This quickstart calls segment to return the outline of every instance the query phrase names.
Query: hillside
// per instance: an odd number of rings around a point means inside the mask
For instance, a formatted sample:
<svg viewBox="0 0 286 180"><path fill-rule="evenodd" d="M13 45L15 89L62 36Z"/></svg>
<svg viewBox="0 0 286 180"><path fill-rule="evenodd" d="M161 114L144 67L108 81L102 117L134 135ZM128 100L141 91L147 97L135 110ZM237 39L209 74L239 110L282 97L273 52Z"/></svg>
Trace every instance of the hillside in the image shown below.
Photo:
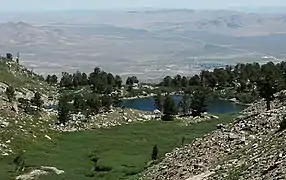
<svg viewBox="0 0 286 180"><path fill-rule="evenodd" d="M54 99L53 98L56 93L56 88L48 85L41 77L35 74L29 70L18 64L13 61L8 61L4 59L0 59L0 103L1 107L0 112L0 126L1 124L0 132L1 136L0 141L0 155L8 155L14 153L35 140L38 135L46 135L50 133L48 126L51 122L54 122L54 114L44 111L35 114L31 114L27 113L25 107L22 103L18 102L20 99L24 99L31 100L36 92L40 92L45 105L53 104ZM5 92L8 86L14 87L15 91L15 98L17 101L13 102L9 102Z"/></svg>
<svg viewBox="0 0 286 180"><path fill-rule="evenodd" d="M1 62L0 97L0 177L6 180L14 179L25 180L35 179L39 180L46 179L89 179L92 177L104 180L112 180L133 178L137 174L145 169L146 165L150 164L150 151L156 143L160 149L159 157L165 153L182 144L182 137L186 143L198 138L215 129L218 123L227 123L232 121L232 118L237 114L213 116L204 114L204 118L188 118L178 119L172 122L165 122L158 120L151 121L154 116L149 112L144 112L128 109L113 108L109 111L85 116L79 112L78 113L70 112L69 121L64 124L58 124L58 110L51 108L47 106L56 106L58 98L57 91L59 89L52 85L48 85L42 78L24 67L12 61L2 58ZM32 104L28 105L24 102L31 102L36 95L40 91L44 105L43 107L37 107ZM11 103L6 91L9 86L15 87L15 98ZM71 88L68 92L80 93L83 91ZM93 164L94 158L100 159L97 164Z"/></svg>
<svg viewBox="0 0 286 180"><path fill-rule="evenodd" d="M285 122L285 104L286 92L284 91L275 95L277 98L272 104L272 110L266 112L266 106L263 100L246 109L243 114L234 120L234 122L227 125L219 125L217 130L205 136L201 139L197 139L190 144L182 148L175 149L170 153L166 154L164 160L160 163L148 169L143 173L141 179L164 180L193 180L222 179L226 180L241 179L285 179L286 160L285 157L285 143L286 131L279 131L282 120Z"/></svg>
<svg viewBox="0 0 286 180"><path fill-rule="evenodd" d="M262 99L243 111L241 115L235 114L220 114L216 116L206 113L194 117L176 112L170 121L159 120L153 112L143 112L116 106L111 94L130 86L124 85L120 79L120 89L116 86L110 91L104 88L116 81L107 81L107 75L111 80L113 75L96 67L89 77L85 75L88 84L82 84L84 78L76 82L76 77L83 77L83 73L69 74L64 74L58 86L47 84L42 76L36 74L17 63L2 57L0 65L0 175L3 179L31 180L58 179L81 180L93 178L104 180L131 179L154 180L168 180L241 179L285 179L285 171L286 165L285 152L286 92L274 88L276 93L271 104L271 110L266 111L266 102ZM271 69L277 67L284 67L283 63L276 66L271 62L262 67L270 72L279 71L274 78L284 82L279 73L285 72L280 69ZM34 104L38 92L43 104L38 106ZM151 150L159 147L156 158L150 157ZM7 92L13 86L15 90L15 97L11 98ZM265 83L265 88L272 87L272 83ZM265 76L265 71L258 71L261 77ZM61 116L64 111L66 107L66 116ZM105 77L106 81L96 81ZM169 95L165 95L165 102ZM196 89L191 92L196 94ZM111 101L106 103L106 99Z"/></svg>
<svg viewBox="0 0 286 180"><path fill-rule="evenodd" d="M45 94L49 94L51 90L55 90L55 87L49 87L42 77L30 70L29 70L23 66L18 64L13 61L8 61L4 59L0 59L0 82L4 83L7 85L11 85L17 88L22 89L35 90L43 92Z"/></svg>
<svg viewBox="0 0 286 180"><path fill-rule="evenodd" d="M36 142L38 138L41 138L62 132L70 132L111 127L134 122L144 122L150 120L149 113L139 112L140 111L126 109L124 112L118 109L112 109L110 113L99 114L92 116L86 117L81 114L71 114L71 121L66 124L66 126L59 126L57 117L59 112L55 109L54 109L58 104L58 91L61 90L54 85L47 84L43 77L36 74L13 61L2 58L0 61L0 123L1 126L0 131L1 136L0 141L0 155L7 155L14 154L30 146L32 142ZM40 109L32 105L32 100L37 92L39 92L43 101L43 105ZM5 90L10 86L15 89L15 99L11 102L10 102Z"/></svg>
<svg viewBox="0 0 286 180"><path fill-rule="evenodd" d="M9 22L1 24L0 25L0 38L1 36L0 45L6 46L9 45L21 46L24 45L29 46L33 46L42 44L53 43L57 43L61 38L62 40L61 34L62 36L61 31L53 30L49 30L42 27L36 27L30 24L23 22Z"/></svg>

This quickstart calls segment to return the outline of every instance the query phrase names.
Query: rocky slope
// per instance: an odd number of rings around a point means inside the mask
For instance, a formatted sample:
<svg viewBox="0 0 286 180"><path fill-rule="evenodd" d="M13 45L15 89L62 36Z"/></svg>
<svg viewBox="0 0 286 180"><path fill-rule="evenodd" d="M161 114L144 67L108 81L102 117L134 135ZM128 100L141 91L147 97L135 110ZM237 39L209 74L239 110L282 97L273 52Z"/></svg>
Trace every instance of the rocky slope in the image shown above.
<svg viewBox="0 0 286 180"><path fill-rule="evenodd" d="M151 180L192 180L215 179L264 179L286 179L286 131L279 131L279 125L285 113L286 97L286 90L276 95L276 99L272 104L272 110L266 112L266 106L263 100L246 109L241 116L237 117L234 122L228 125L219 125L217 130L205 136L201 139L197 139L191 144L181 148L174 149L173 152L166 154L162 162L148 169L142 173L141 179Z"/></svg>
<svg viewBox="0 0 286 180"><path fill-rule="evenodd" d="M49 124L55 122L55 116L51 113L43 110L36 114L32 115L25 113L18 101L21 98L31 100L31 99L36 91L40 92L42 95L42 99L46 105L52 104L54 100L49 97L51 94L55 94L55 88L51 86L48 86L45 82L41 80L39 76L28 70L22 66L12 61L8 61L0 60L0 155L8 155L14 152L14 150L20 149L29 143L34 141L37 137L44 137L52 132L47 128ZM16 100L10 103L5 93L7 86L13 86L15 89Z"/></svg>
<svg viewBox="0 0 286 180"><path fill-rule="evenodd" d="M50 124L50 129L61 132L72 132L89 130L103 128L108 128L116 126L138 122L145 122L150 120L153 119L153 115L147 112L143 112L135 110L129 109L124 110L113 108L108 112L107 112L95 115L88 117L80 113L71 115L71 119L66 125Z"/></svg>
<svg viewBox="0 0 286 180"><path fill-rule="evenodd" d="M98 115L87 117L82 114L72 114L71 119L65 126L57 124L57 110L49 108L43 108L35 114L27 114L19 102L20 97L30 101L34 96L35 92L41 92L42 98L45 107L57 107L57 88L53 86L50 86L37 75L18 64L12 61L0 60L0 157L2 155L6 156L11 154L17 150L21 150L32 142L36 141L39 138L45 138L50 139L55 134L61 132L69 132L89 130L101 128L107 128L124 124L128 124L136 122L143 122L148 121L154 118L152 114L129 109L124 110L112 108L111 112L98 114ZM15 89L15 101L11 102L10 103L5 92L8 86L13 86Z"/></svg>

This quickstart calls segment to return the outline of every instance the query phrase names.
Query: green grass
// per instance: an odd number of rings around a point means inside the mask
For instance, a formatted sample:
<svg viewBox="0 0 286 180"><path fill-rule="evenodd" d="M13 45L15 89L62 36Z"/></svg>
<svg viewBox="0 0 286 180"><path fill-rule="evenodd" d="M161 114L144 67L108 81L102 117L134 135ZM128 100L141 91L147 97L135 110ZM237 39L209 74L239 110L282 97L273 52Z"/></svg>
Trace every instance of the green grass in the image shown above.
<svg viewBox="0 0 286 180"><path fill-rule="evenodd" d="M182 138L185 137L185 143L190 142L196 138L201 137L205 134L215 130L218 123L229 123L233 119L235 115L221 115L219 120L212 120L191 125L187 127L182 127L179 122L151 122L120 126L109 129L103 129L94 131L71 133L65 133L55 136L52 141L44 140L40 140L28 149L24 156L26 160L26 165L33 167L38 167L42 165L47 166L54 166L65 171L64 175L58 176L54 175L50 176L42 177L41 180L87 180L91 179L102 180L112 180L127 179L143 170L150 159L153 146L157 144L159 151L159 156L162 157L166 153L171 151L176 147L180 146ZM7 157L0 161L0 175L1 179L13 179L15 175L13 172L12 157ZM93 164L90 160L90 155L99 157L98 165L101 167L108 167L113 168L109 171L95 172L91 171Z"/></svg>

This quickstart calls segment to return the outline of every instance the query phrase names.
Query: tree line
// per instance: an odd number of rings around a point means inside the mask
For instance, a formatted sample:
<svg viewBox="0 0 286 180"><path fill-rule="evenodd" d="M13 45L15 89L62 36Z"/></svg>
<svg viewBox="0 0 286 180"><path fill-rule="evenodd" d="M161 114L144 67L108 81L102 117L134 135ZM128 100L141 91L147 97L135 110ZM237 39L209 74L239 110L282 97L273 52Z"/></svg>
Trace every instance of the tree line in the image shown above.
<svg viewBox="0 0 286 180"><path fill-rule="evenodd" d="M167 76L158 85L161 89L168 88L172 88L172 90L179 90L184 92L178 107L175 104L172 97L168 94L164 96L159 92L155 98L155 107L164 113L163 118L168 119L177 114L198 116L207 111L207 106L213 97L224 97L228 99L235 98L243 102L252 102L260 98L265 98L267 105L267 109L270 109L270 103L273 99L276 92L286 87L286 62L282 62L275 64L271 62L261 65L255 62L253 63L239 63L234 66L225 65L225 68L217 68L212 71L204 70L199 74L189 77L178 75L174 77ZM103 71L96 66L90 74L83 73L78 71L72 74L64 72L59 82L60 89L75 89L86 86L90 87L91 92L84 95L73 95L69 97L62 95L60 99L59 108L59 116L67 117L68 113L79 111L83 112L87 114L98 113L108 108L112 105L118 105L120 101L119 94L113 92L119 92L121 88L125 86L130 94L135 84L140 83L136 76L128 77L124 85L121 77L117 75ZM46 79L49 84L58 84L58 79L56 75L50 75ZM62 110L63 115L60 114Z"/></svg>
<svg viewBox="0 0 286 180"><path fill-rule="evenodd" d="M76 73L72 74L64 72L60 81L59 84L61 88L61 94L59 99L58 110L58 116L59 122L64 124L71 119L71 114L81 113L87 116L109 111L112 106L119 107L121 104L121 97L122 79L119 75L113 75L112 73L108 73L102 70L97 66L92 73L88 74L77 71ZM68 91L75 89L85 89L84 90L79 93ZM85 87L90 87L87 89L83 88Z"/></svg>
<svg viewBox="0 0 286 180"><path fill-rule="evenodd" d="M164 117L170 117L175 115L179 112L184 115L189 115L198 116L207 111L207 107L212 98L219 97L224 97L216 92L224 93L228 99L233 98L246 102L252 102L260 98L264 98L266 102L266 107L269 111L271 102L274 98L274 93L286 88L286 62L282 62L275 64L272 61L262 65L258 63L250 63L244 64L240 63L234 66L227 66L224 68L217 68L212 71L203 70L199 75L197 74L191 77L177 75L174 77L166 76L158 86L171 88L176 90L180 90L184 92L179 107L175 106L172 98L168 94L163 102L161 93L158 93L155 99L155 105L157 109L163 111Z"/></svg>
<svg viewBox="0 0 286 180"><path fill-rule="evenodd" d="M285 61L275 64L273 62L269 62L265 64L261 65L255 62L253 63L245 63L247 64L239 63L233 67L228 65L223 68L216 68L212 71L202 70L200 74L197 74L191 77L189 77L178 75L174 77L166 76L160 84L159 86L184 88L190 86L203 86L212 88L223 89L228 87L237 88L237 91L249 91L255 89L255 86L257 86L260 79L268 76L271 77L275 76L280 83L282 87L285 87L285 81L286 63Z"/></svg>
<svg viewBox="0 0 286 180"><path fill-rule="evenodd" d="M87 92L83 94L67 94L69 93L64 94L64 93L60 95L58 106L58 118L60 123L65 124L71 119L71 114L76 114L80 113L86 116L94 115L98 114L102 112L106 112L110 111L112 106L115 107L120 107L121 105L121 99L118 95L118 94L107 95L107 94L102 95L92 92Z"/></svg>
<svg viewBox="0 0 286 180"><path fill-rule="evenodd" d="M63 72L61 78L58 83L58 78L55 74L53 75L49 75L46 77L46 81L48 84L55 85L59 83L59 84L61 88L72 89L85 86L90 86L90 87L94 92L104 94L109 94L115 90L119 90L125 85L127 86L127 91L129 91L130 92L135 84L139 84L139 79L135 76L127 77L125 84L123 82L121 76L117 75L113 75L112 73L108 73L102 70L98 67L95 67L93 71L89 74L87 74L83 72L78 71L74 73Z"/></svg>
<svg viewBox="0 0 286 180"><path fill-rule="evenodd" d="M174 116L179 114L183 116L201 116L201 114L207 111L207 107L212 98L211 92L210 88L205 87L201 86L197 86L193 87L189 87L188 89L185 89L184 93L181 98L181 100L177 106L175 102L173 96L167 93L164 97L161 93L158 93L154 98L155 102L155 106L159 111L163 113L162 120L167 121L172 121Z"/></svg>

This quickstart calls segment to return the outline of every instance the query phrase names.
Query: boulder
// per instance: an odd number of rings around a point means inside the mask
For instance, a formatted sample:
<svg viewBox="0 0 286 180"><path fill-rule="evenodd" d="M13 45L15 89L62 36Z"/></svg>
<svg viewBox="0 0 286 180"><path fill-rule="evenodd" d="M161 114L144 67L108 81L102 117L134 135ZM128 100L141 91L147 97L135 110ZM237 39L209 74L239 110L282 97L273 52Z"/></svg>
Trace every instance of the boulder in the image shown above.
<svg viewBox="0 0 286 180"><path fill-rule="evenodd" d="M37 179L41 176L43 175L47 175L50 174L46 171L42 170L35 169L37 170L34 170L28 173L21 175L17 176L16 179L17 180L33 180Z"/></svg>
<svg viewBox="0 0 286 180"><path fill-rule="evenodd" d="M223 124L217 124L217 129L221 129L225 128L225 125Z"/></svg>
<svg viewBox="0 0 286 180"><path fill-rule="evenodd" d="M56 167L42 166L41 165L41 169L47 171L53 171L55 174L60 175L65 173L65 171L57 169Z"/></svg>
<svg viewBox="0 0 286 180"><path fill-rule="evenodd" d="M155 114L161 114L161 111L157 109L152 112Z"/></svg>

